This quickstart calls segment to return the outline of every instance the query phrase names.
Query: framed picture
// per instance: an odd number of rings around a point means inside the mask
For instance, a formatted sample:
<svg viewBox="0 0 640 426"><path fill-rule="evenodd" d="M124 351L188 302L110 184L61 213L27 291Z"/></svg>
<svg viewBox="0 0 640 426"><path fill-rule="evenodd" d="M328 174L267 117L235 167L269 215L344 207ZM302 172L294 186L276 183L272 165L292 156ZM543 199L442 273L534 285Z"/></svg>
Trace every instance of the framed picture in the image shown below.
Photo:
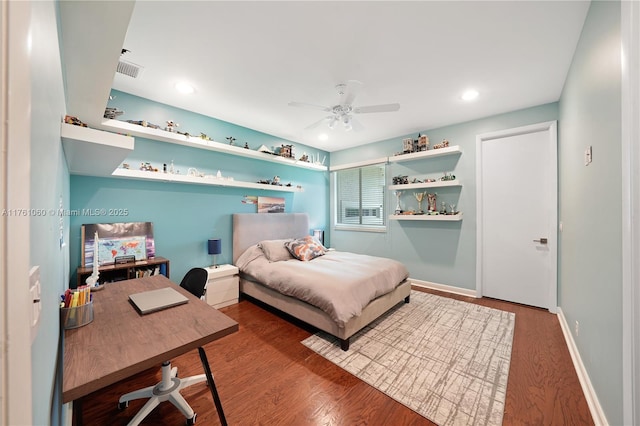
<svg viewBox="0 0 640 426"><path fill-rule="evenodd" d="M276 197L258 197L258 213L285 213L285 199Z"/></svg>
<svg viewBox="0 0 640 426"><path fill-rule="evenodd" d="M153 233L153 222L131 222L129 223L93 224L83 224L81 231L82 248L81 257L81 264L85 267L93 266L94 256L95 233L98 232L98 265L114 264L117 257L134 256L135 260L143 260L155 257L155 245Z"/></svg>

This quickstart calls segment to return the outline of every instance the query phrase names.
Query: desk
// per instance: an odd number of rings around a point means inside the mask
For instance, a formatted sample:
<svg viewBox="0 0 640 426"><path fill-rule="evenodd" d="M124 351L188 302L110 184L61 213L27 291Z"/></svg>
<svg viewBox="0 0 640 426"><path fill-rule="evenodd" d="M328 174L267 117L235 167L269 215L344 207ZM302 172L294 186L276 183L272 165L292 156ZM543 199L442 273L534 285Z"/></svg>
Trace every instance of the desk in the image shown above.
<svg viewBox="0 0 640 426"><path fill-rule="evenodd" d="M83 327L64 331L63 378L63 404L74 400L152 367L159 365L189 351L200 348L206 344L237 331L239 326L236 322L161 275L106 284L102 291L93 293L94 321ZM189 303L142 316L138 313L128 300L129 294L171 286L189 298ZM201 350L201 358L205 351Z"/></svg>

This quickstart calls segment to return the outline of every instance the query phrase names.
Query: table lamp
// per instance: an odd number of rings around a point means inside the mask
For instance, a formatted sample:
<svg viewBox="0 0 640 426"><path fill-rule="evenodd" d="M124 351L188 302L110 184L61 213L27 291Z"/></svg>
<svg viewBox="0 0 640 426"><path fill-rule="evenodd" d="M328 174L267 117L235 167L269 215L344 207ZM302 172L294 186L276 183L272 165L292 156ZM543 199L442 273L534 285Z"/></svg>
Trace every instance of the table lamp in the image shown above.
<svg viewBox="0 0 640 426"><path fill-rule="evenodd" d="M207 244L208 250L208 254L213 256L213 263L212 267L217 269L216 260L216 255L222 254L221 253L221 239L209 239Z"/></svg>

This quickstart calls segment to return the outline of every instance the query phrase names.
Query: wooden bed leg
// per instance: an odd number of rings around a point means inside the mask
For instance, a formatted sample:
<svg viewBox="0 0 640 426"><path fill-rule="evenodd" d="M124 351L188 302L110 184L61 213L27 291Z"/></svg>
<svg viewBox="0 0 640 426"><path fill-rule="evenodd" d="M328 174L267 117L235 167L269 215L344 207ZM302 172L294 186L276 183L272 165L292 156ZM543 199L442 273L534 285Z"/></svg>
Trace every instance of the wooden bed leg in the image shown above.
<svg viewBox="0 0 640 426"><path fill-rule="evenodd" d="M406 296L404 300L405 303L410 303L410 295L408 296Z"/></svg>
<svg viewBox="0 0 640 426"><path fill-rule="evenodd" d="M349 350L350 342L348 338L346 339L340 339L340 346L343 351L347 351Z"/></svg>

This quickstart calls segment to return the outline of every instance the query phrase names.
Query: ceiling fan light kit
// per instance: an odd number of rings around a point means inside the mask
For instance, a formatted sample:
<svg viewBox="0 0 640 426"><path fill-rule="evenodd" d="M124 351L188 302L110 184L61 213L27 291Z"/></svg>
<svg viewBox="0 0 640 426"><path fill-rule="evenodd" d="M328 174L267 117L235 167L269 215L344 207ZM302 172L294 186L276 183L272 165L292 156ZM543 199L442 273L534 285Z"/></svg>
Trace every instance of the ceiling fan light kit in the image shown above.
<svg viewBox="0 0 640 426"><path fill-rule="evenodd" d="M391 112L400 110L400 104L396 103L356 107L352 105L356 96L363 84L356 80L350 80L345 83L338 84L335 87L340 97L339 103L330 107L300 102L289 102L289 106L318 109L332 114L308 126L307 129L311 129L316 127L323 122L327 122L328 127L333 130L339 121L343 124L345 131L356 130L360 127L351 114Z"/></svg>

